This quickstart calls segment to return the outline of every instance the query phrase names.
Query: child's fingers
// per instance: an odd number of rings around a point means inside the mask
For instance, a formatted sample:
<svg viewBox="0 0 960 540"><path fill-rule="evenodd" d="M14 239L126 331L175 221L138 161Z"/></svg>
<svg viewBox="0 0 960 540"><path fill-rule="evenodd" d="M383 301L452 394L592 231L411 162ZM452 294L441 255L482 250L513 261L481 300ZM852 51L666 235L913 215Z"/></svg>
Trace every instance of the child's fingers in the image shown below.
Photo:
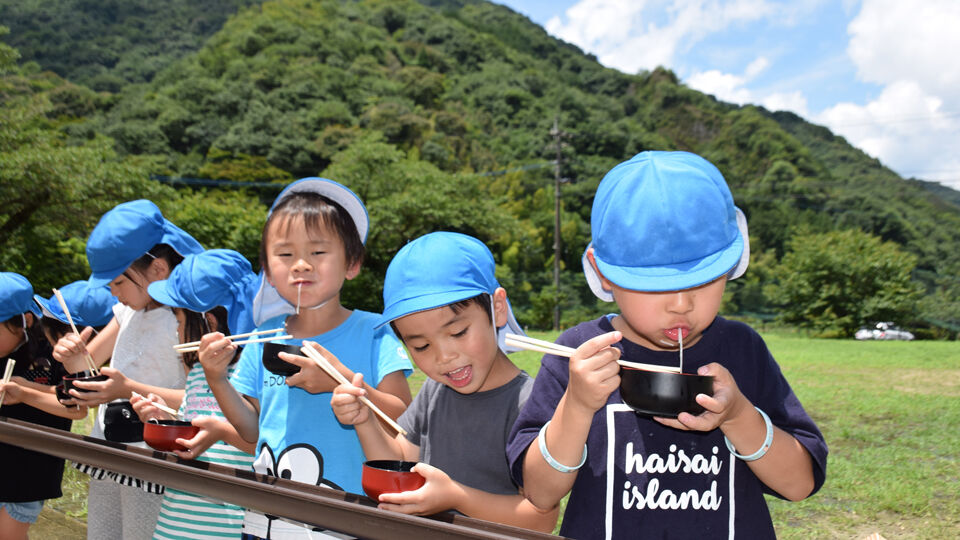
<svg viewBox="0 0 960 540"><path fill-rule="evenodd" d="M605 349L611 348L610 354L615 354L611 351L615 351L616 356L619 357L619 349L609 347L613 344L619 342L622 338L622 333L618 331L613 331L595 337L581 344L576 350L575 357L580 358L587 358L595 356Z"/></svg>

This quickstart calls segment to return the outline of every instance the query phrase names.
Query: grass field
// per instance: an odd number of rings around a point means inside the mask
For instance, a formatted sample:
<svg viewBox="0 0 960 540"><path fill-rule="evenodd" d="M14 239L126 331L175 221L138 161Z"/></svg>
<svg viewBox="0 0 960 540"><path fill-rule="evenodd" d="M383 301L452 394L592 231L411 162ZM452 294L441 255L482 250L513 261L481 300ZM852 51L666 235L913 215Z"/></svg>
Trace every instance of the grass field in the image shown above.
<svg viewBox="0 0 960 540"><path fill-rule="evenodd" d="M796 504L768 498L779 538L790 539L829 538L860 539L877 532L887 539L900 538L933 539L960 538L960 347L958 342L865 342L813 339L785 331L769 331L762 334L802 403L824 433L830 449L826 484L816 496ZM85 519L86 478L68 466L64 484L65 497L47 505L81 520ZM535 376L540 355L522 351L510 356L527 372ZM63 538L67 536L44 534L39 523L31 532L34 538ZM423 375L418 372L410 380L415 392L423 382ZM553 340L555 333L532 333L537 337ZM75 431L88 432L90 424L77 426Z"/></svg>

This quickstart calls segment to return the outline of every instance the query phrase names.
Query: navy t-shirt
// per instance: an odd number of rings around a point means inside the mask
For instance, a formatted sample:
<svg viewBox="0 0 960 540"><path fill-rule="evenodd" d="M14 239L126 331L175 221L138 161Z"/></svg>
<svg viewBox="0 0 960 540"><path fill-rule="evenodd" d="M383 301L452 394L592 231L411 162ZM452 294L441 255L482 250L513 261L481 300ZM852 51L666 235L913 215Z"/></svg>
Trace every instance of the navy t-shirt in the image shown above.
<svg viewBox="0 0 960 540"><path fill-rule="evenodd" d="M775 538L775 534L763 493L777 494L761 483L744 462L729 453L719 428L709 432L680 431L660 424L649 417L637 414L623 403L617 390L594 416L587 441L588 455L586 463L577 474L564 515L560 535L576 538L735 538ZM711 362L718 362L730 371L743 395L768 414L774 424L799 440L812 456L816 492L825 480L827 448L824 438L789 386L760 336L745 324L717 317L698 342L684 352L683 372L690 373ZM522 467L526 449L534 442L541 427L552 415L568 384L568 359L545 354L531 394L512 431L507 449L514 479L523 486ZM654 351L623 339L619 344L624 359L644 363L677 366L678 356L675 351ZM556 342L573 347L614 329L607 317L581 324L563 333Z"/></svg>

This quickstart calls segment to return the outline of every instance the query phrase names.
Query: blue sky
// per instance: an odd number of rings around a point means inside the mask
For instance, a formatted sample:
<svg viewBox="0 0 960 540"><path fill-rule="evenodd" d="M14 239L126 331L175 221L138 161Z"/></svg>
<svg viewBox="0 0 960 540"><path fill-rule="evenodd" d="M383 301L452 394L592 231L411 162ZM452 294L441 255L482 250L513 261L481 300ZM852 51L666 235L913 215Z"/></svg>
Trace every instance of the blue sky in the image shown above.
<svg viewBox="0 0 960 540"><path fill-rule="evenodd" d="M596 55L602 64L630 73L662 65L674 71L686 85L728 102L760 104L771 110L790 110L815 123L826 126L901 175L939 181L960 190L960 60L960 0L632 0L495 0L531 18L553 35Z"/></svg>

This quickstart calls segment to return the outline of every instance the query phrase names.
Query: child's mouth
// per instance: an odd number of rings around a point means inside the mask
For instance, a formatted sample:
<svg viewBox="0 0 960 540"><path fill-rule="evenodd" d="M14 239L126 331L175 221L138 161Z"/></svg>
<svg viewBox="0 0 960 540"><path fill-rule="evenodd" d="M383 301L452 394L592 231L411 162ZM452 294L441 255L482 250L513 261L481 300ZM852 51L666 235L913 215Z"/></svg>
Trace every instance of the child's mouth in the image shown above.
<svg viewBox="0 0 960 540"><path fill-rule="evenodd" d="M685 338L689 335L690 331L688 328L676 327L664 330L664 335L669 339L674 342L679 342L682 332L682 337Z"/></svg>
<svg viewBox="0 0 960 540"><path fill-rule="evenodd" d="M449 380L451 385L458 388L468 385L472 379L472 367L468 365L457 369L447 373L445 375Z"/></svg>

